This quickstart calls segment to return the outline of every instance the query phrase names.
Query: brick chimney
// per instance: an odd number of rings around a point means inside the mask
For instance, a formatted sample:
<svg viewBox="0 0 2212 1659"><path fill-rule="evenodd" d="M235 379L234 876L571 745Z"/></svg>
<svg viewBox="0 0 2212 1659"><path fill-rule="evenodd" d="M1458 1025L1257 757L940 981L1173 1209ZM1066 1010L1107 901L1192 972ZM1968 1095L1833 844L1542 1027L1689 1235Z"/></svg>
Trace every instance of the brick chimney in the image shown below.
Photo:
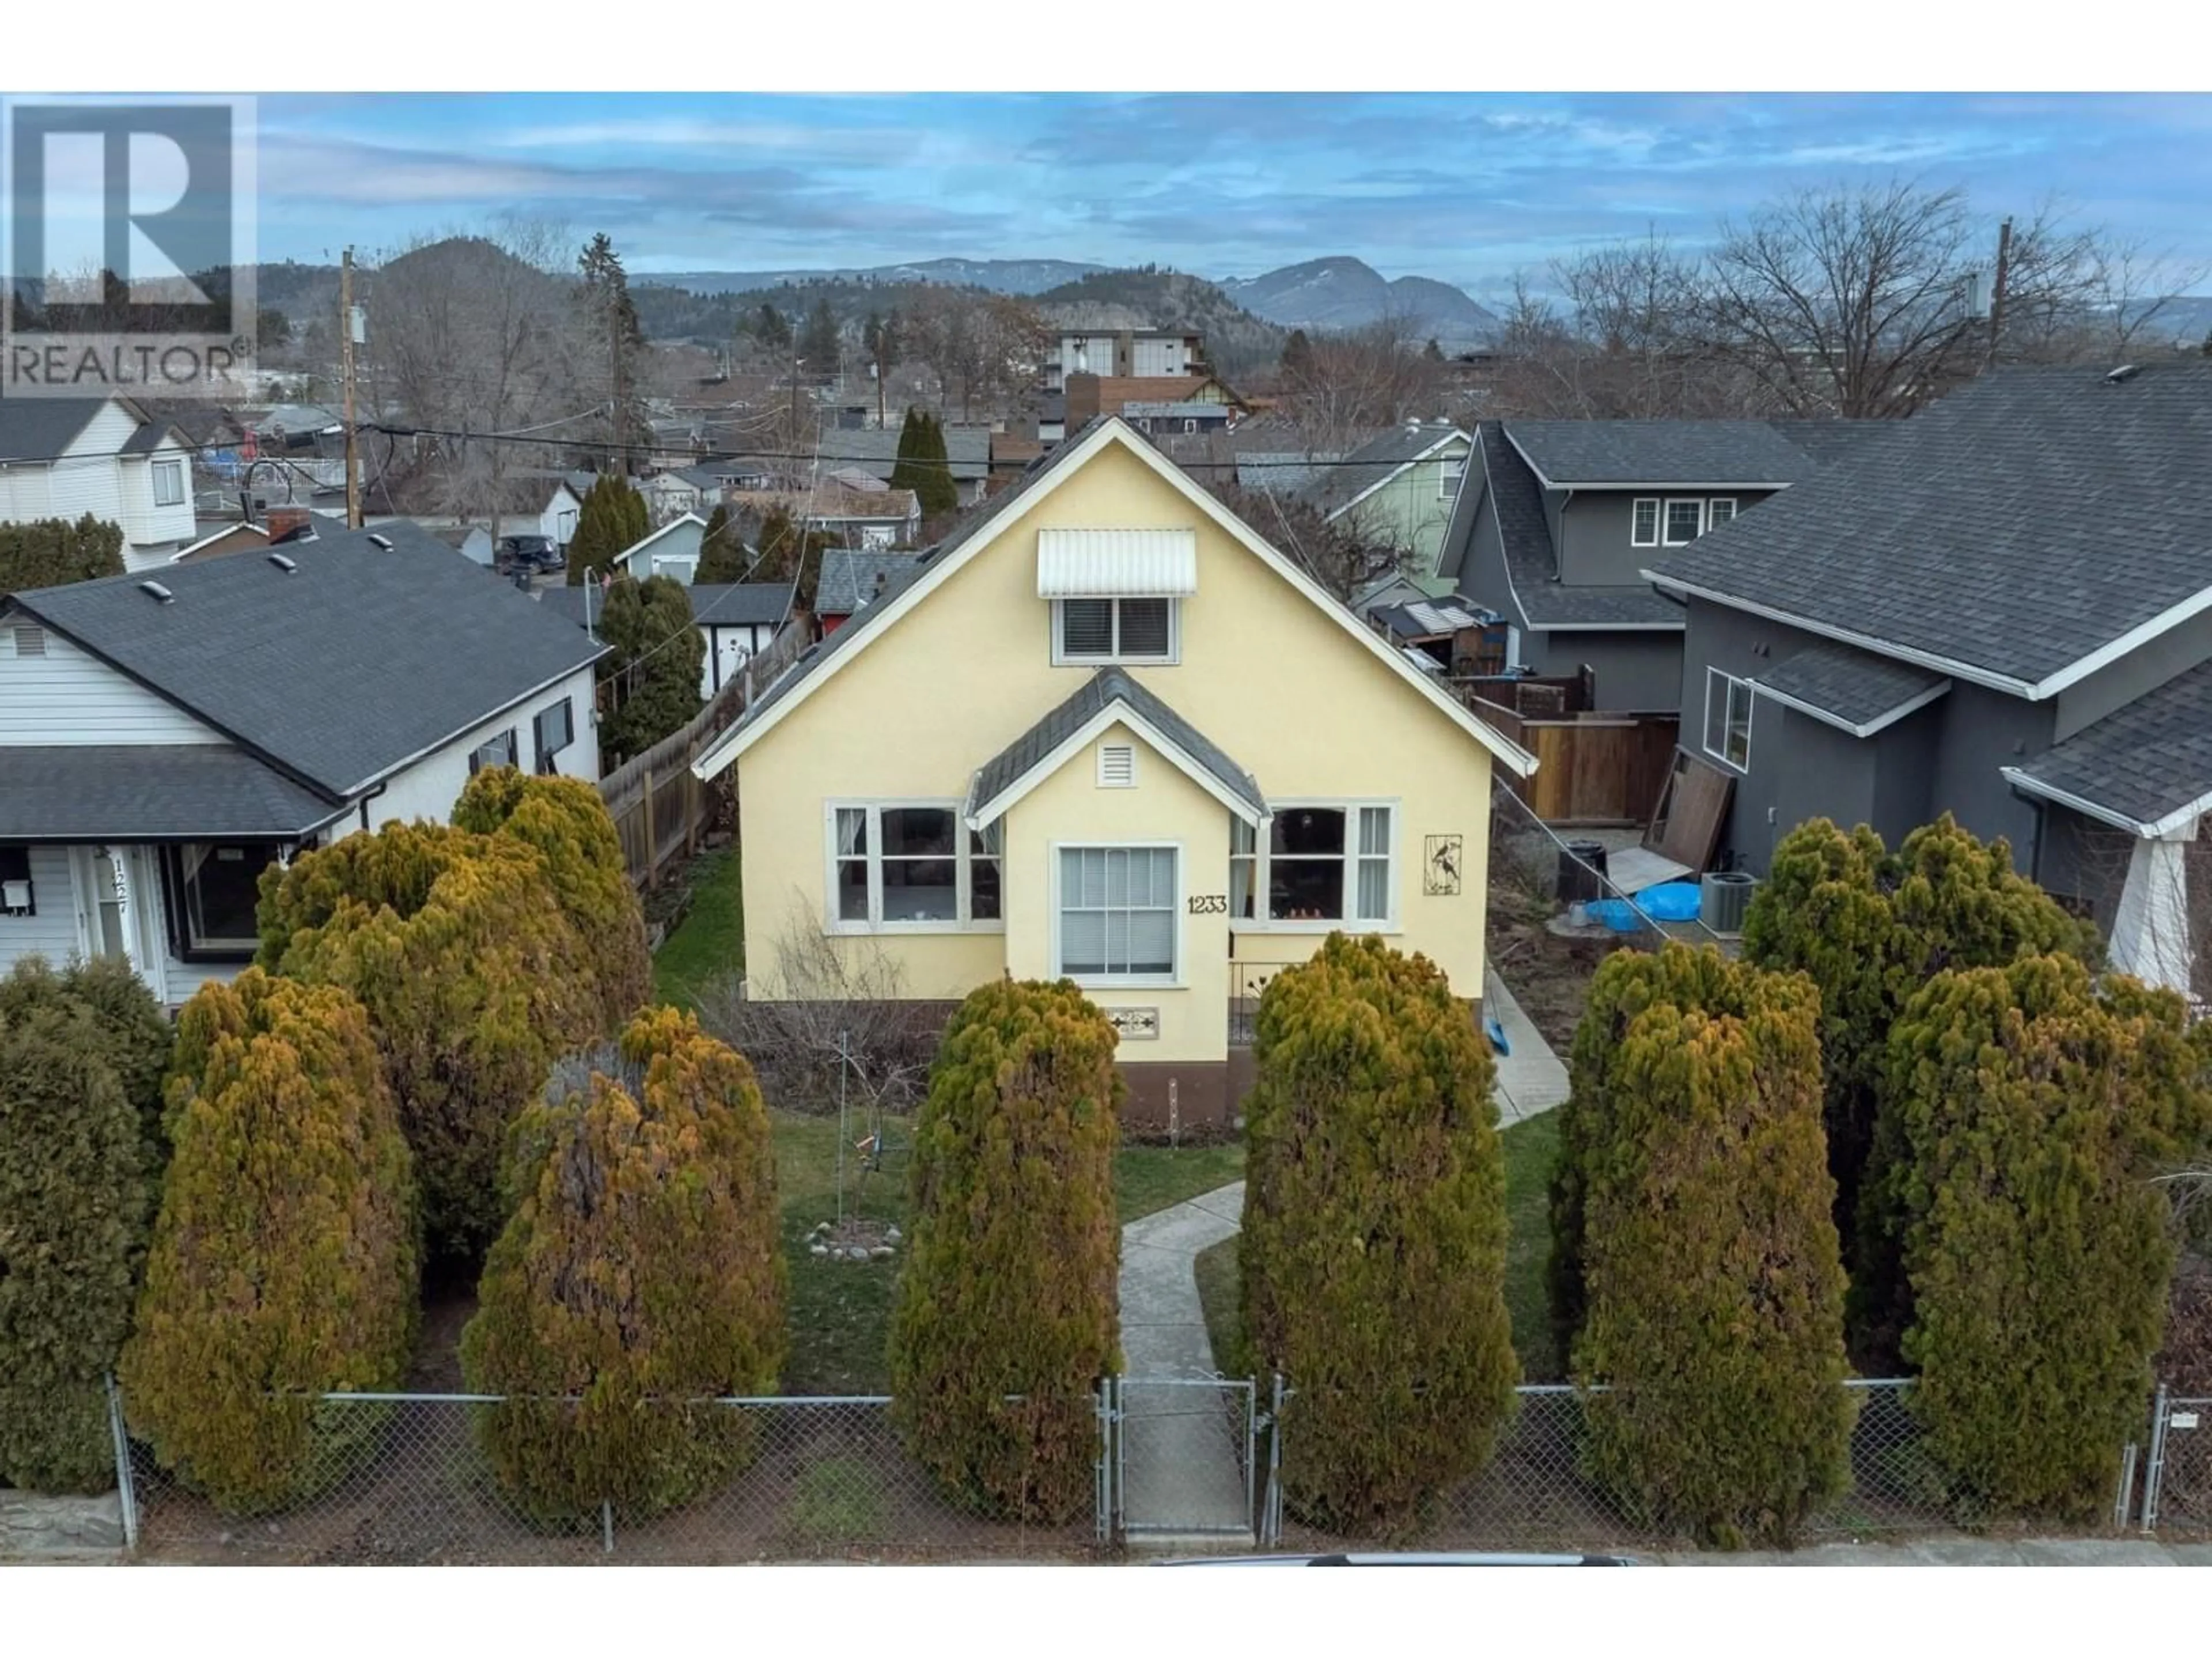
<svg viewBox="0 0 2212 1659"><path fill-rule="evenodd" d="M268 508L264 516L264 526L267 531L270 544L274 545L295 538L309 527L312 517L309 509L295 504Z"/></svg>
<svg viewBox="0 0 2212 1659"><path fill-rule="evenodd" d="M1086 422L1096 417L1100 412L1101 395L1100 377L1095 374L1079 373L1067 375L1064 390L1066 432L1071 434Z"/></svg>

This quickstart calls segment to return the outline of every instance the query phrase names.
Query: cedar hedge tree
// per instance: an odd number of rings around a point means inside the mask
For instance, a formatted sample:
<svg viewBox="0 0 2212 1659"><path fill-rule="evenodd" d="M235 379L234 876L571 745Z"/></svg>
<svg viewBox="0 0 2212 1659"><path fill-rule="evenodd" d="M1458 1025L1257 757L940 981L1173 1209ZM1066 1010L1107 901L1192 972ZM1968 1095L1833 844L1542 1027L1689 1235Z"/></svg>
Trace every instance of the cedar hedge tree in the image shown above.
<svg viewBox="0 0 2212 1659"><path fill-rule="evenodd" d="M1810 821L1784 837L1745 922L1744 956L1760 967L1806 972L1820 988L1829 1164L1838 1188L1837 1219L1854 1273L1850 1321L1863 1363L1882 1370L1893 1362L1893 1326L1886 1310L1894 1295L1895 1267L1879 1242L1887 1229L1862 1213L1876 1140L1887 1033L1903 1006L1934 974L1951 967L2001 966L2025 954L2061 951L2093 962L2099 952L2094 932L2012 869L2009 845L2001 838L1984 844L1948 815L1909 834L1894 855L1863 825L1846 834L1826 819Z"/></svg>
<svg viewBox="0 0 2212 1659"><path fill-rule="evenodd" d="M597 788L578 779L527 775L512 767L482 769L469 781L453 811L453 823L460 830L507 837L536 848L545 859L555 898L592 959L604 1019L609 1026L627 1019L652 999L652 967L641 907L628 872L617 830Z"/></svg>
<svg viewBox="0 0 2212 1659"><path fill-rule="evenodd" d="M418 1298L419 1224L410 1155L362 1006L342 989L279 979L251 968L233 985L209 982L183 1011L169 1094L173 1151L154 1231L136 1326L119 1368L133 1430L150 1443L162 1465L227 1513L264 1513L315 1494L343 1476L381 1425L374 1410L316 1401L322 1393L391 1390L404 1380L412 1346Z"/></svg>
<svg viewBox="0 0 2212 1659"><path fill-rule="evenodd" d="M610 589L598 625L599 636L614 648L599 665L599 678L613 682L613 709L601 728L602 750L616 763L634 757L678 731L696 717L704 704L700 688L706 642L695 623L690 595L684 586L670 576L653 576L642 582L619 580Z"/></svg>
<svg viewBox="0 0 2212 1659"><path fill-rule="evenodd" d="M957 488L950 471L948 453L941 422L928 411L909 406L902 431L890 487L915 493L925 520L933 520L957 510Z"/></svg>
<svg viewBox="0 0 2212 1659"><path fill-rule="evenodd" d="M87 514L73 523L58 518L0 525L0 602L14 593L125 574L121 527Z"/></svg>
<svg viewBox="0 0 2212 1659"><path fill-rule="evenodd" d="M1489 1047L1443 974L1424 957L1401 955L1376 939L1332 934L1306 964L1280 973L1268 984L1257 1016L1255 1086L1247 1101L1248 1196L1238 1255L1247 1331L1255 1364L1282 1375L1294 1389L1283 1473L1286 1504L1310 1523L1354 1536L1388 1534L1417 1524L1436 1498L1486 1463L1519 1376L1503 1286L1508 1226Z"/></svg>
<svg viewBox="0 0 2212 1659"><path fill-rule="evenodd" d="M46 1004L64 1003L85 1008L100 1035L103 1057L113 1069L141 1125L148 1188L156 1186L166 1156L166 1140L162 1128L163 1085L174 1043L174 1030L161 1004L125 957L102 956L72 961L58 973L37 957L23 958L0 985L0 1020Z"/></svg>
<svg viewBox="0 0 2212 1659"><path fill-rule="evenodd" d="M113 1062L112 1041L90 1007L64 993L61 977L32 957L0 983L0 1485L48 1492L103 1492L115 1483L114 1451L104 1384L128 1334L149 1199L141 1122Z"/></svg>
<svg viewBox="0 0 2212 1659"><path fill-rule="evenodd" d="M541 1101L517 1123L507 1176L515 1206L483 1269L477 1311L462 1335L463 1372L471 1391L512 1396L481 1419L482 1442L502 1483L532 1518L550 1525L595 1519L604 1501L627 1519L679 1505L724 1480L750 1458L758 1439L749 1412L711 1403L719 1397L772 1393L787 1353L786 1285L768 1117L751 1068L742 1056L701 1032L692 1015L659 1007L641 1015L624 1032L619 1048L563 1063Z"/></svg>
<svg viewBox="0 0 2212 1659"><path fill-rule="evenodd" d="M577 524L566 556L567 585L576 586L603 574L619 556L631 549L650 532L650 514L641 494L622 475L609 473L599 475L580 504Z"/></svg>
<svg viewBox="0 0 2212 1659"><path fill-rule="evenodd" d="M556 1057L604 1036L610 1024L602 1005L592 954L561 909L544 854L521 840L418 823L386 824L374 835L355 835L264 875L259 912L261 966L289 976L344 987L364 1004L420 1177L429 1249L440 1257L477 1258L502 1224L497 1180L504 1137L512 1121L538 1093Z"/></svg>
<svg viewBox="0 0 2212 1659"><path fill-rule="evenodd" d="M1094 1504L1096 1383L1117 1367L1119 1238L1112 1180L1121 1081L1112 1064L1117 1033L1073 983L1002 981L972 992L949 1022L913 1132L911 1228L896 1287L887 1347L896 1421L911 1454L955 1499L981 1513L1047 1525L1066 1522Z"/></svg>
<svg viewBox="0 0 2212 1659"><path fill-rule="evenodd" d="M1917 1376L1907 1402L1964 1517L2025 1515L2084 1525L2109 1505L2126 1440L2139 1424L2162 1333L2173 1258L2166 1200L2151 1177L2202 1142L2209 1124L2205 1038L2191 1033L2181 999L2122 978L2100 994L2080 961L2054 955L1939 975L1907 1004L1892 1033L1887 1109L1895 1121L1900 1157L1883 1173L1909 1294L1902 1352Z"/></svg>
<svg viewBox="0 0 2212 1659"><path fill-rule="evenodd" d="M1638 1528L1721 1544L1789 1543L1805 1516L1844 1486L1854 1403L1844 1389L1844 1281L1822 1133L1817 991L1803 975L1778 975L1673 943L1656 955L1619 951L1601 967L1575 1049L1578 1062L1561 1156L1575 1159L1578 1211L1559 1244L1578 1251L1581 1319L1571 1346L1571 1375L1586 1396L1587 1455L1595 1476Z"/></svg>
<svg viewBox="0 0 2212 1659"><path fill-rule="evenodd" d="M746 552L725 504L715 505L702 532L701 556L693 577L696 584L728 584L743 582L747 577Z"/></svg>

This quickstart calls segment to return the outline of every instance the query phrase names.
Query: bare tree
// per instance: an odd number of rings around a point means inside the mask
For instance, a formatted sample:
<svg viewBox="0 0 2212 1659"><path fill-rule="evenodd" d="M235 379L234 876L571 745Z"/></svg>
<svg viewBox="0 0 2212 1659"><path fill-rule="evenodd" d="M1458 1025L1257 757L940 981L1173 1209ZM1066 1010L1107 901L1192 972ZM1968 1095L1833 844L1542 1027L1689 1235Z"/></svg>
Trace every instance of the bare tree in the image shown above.
<svg viewBox="0 0 2212 1659"><path fill-rule="evenodd" d="M1410 418L1426 419L1439 415L1445 393L1443 364L1424 356L1425 338L1407 317L1390 315L1348 334L1316 334L1295 365L1286 365L1283 412L1297 429L1308 453L1335 456L1356 447L1376 430Z"/></svg>
<svg viewBox="0 0 2212 1659"><path fill-rule="evenodd" d="M1413 568L1416 556L1396 527L1377 515L1371 517L1358 507L1333 520L1310 495L1261 487L1252 489L1225 482L1213 491L1224 504L1336 597L1345 600L1379 582Z"/></svg>
<svg viewBox="0 0 2212 1659"><path fill-rule="evenodd" d="M374 405L439 434L422 446L432 509L483 519L495 537L512 475L525 465L549 465L554 453L489 438L544 431L549 444L585 428L561 426L562 418L580 413L578 308L570 302L572 286L558 271L568 260L568 238L556 225L509 219L485 234L419 239L402 252L381 262L365 284L371 331L366 362Z"/></svg>
<svg viewBox="0 0 2212 1659"><path fill-rule="evenodd" d="M732 975L712 983L699 998L701 1024L712 1034L748 1054L781 1104L827 1108L837 1104L842 1087L848 1103L869 1111L905 1111L915 1103L927 1076L940 1020L910 996L901 965L872 939L833 938L825 933L818 910L794 890L762 981L768 995L756 1000L742 981Z"/></svg>

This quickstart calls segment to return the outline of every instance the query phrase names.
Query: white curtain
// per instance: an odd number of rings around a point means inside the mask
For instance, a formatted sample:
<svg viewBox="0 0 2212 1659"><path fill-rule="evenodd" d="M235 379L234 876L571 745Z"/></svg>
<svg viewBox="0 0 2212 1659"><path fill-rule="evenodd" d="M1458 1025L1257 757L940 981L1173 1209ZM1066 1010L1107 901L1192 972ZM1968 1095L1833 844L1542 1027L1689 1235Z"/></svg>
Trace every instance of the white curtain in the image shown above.
<svg viewBox="0 0 2212 1659"><path fill-rule="evenodd" d="M1231 818L1230 912L1232 918L1247 918L1252 915L1252 896L1256 863L1256 836L1253 827L1240 819Z"/></svg>
<svg viewBox="0 0 2212 1659"><path fill-rule="evenodd" d="M1386 921L1389 915L1390 839L1390 810L1386 807L1363 807L1360 811L1355 918L1363 921Z"/></svg>

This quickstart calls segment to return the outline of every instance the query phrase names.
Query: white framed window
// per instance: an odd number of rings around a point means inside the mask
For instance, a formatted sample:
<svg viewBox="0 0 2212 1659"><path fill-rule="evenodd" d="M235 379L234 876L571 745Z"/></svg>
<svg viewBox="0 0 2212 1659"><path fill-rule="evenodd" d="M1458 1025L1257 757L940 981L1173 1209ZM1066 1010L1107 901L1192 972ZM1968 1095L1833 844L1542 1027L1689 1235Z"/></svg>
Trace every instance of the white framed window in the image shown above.
<svg viewBox="0 0 2212 1659"><path fill-rule="evenodd" d="M1000 926L1000 829L994 823L981 833L964 830L956 800L833 801L825 805L828 931L834 933L945 932Z"/></svg>
<svg viewBox="0 0 2212 1659"><path fill-rule="evenodd" d="M1103 845L1055 845L1054 850L1054 967L1056 974L1083 982L1125 986L1172 986L1179 981L1182 896L1179 844L1146 842Z"/></svg>
<svg viewBox="0 0 2212 1659"><path fill-rule="evenodd" d="M1454 500L1457 495L1466 471L1467 462L1465 458L1445 459L1440 467L1438 500Z"/></svg>
<svg viewBox="0 0 2212 1659"><path fill-rule="evenodd" d="M1127 663L1173 664L1179 659L1179 605L1169 597L1066 598L1054 601L1053 662L1057 665Z"/></svg>
<svg viewBox="0 0 2212 1659"><path fill-rule="evenodd" d="M1658 498L1635 498L1632 503L1632 545L1636 548L1658 546L1661 503Z"/></svg>
<svg viewBox="0 0 2212 1659"><path fill-rule="evenodd" d="M487 768L517 765L517 732L511 727L477 747L471 755L469 767L471 776Z"/></svg>
<svg viewBox="0 0 2212 1659"><path fill-rule="evenodd" d="M250 959L260 944L257 924L259 877L277 858L278 848L270 843L217 844L194 842L163 848L173 939L180 957L186 961Z"/></svg>
<svg viewBox="0 0 2212 1659"><path fill-rule="evenodd" d="M1750 684L1709 666L1706 683L1703 746L1707 754L1739 770L1748 769L1754 693Z"/></svg>
<svg viewBox="0 0 2212 1659"><path fill-rule="evenodd" d="M1704 532L1704 501L1695 498L1678 499L1669 498L1664 503L1663 542L1668 546L1683 545L1693 541Z"/></svg>
<svg viewBox="0 0 2212 1659"><path fill-rule="evenodd" d="M1710 530L1733 520L1737 512L1737 498L1721 497L1710 500L1708 503L1706 528Z"/></svg>
<svg viewBox="0 0 2212 1659"><path fill-rule="evenodd" d="M1264 848L1250 827L1232 819L1231 847L1231 915L1260 927L1281 931L1389 931L1396 923L1397 805L1384 801L1288 801L1277 803Z"/></svg>
<svg viewBox="0 0 2212 1659"><path fill-rule="evenodd" d="M533 735L537 771L541 775L550 775L557 771L556 756L574 742L573 711L570 701L565 698L539 711L533 718Z"/></svg>
<svg viewBox="0 0 2212 1659"><path fill-rule="evenodd" d="M165 459L154 462L151 470L155 505L158 507L179 506L185 501L184 462L177 459Z"/></svg>

